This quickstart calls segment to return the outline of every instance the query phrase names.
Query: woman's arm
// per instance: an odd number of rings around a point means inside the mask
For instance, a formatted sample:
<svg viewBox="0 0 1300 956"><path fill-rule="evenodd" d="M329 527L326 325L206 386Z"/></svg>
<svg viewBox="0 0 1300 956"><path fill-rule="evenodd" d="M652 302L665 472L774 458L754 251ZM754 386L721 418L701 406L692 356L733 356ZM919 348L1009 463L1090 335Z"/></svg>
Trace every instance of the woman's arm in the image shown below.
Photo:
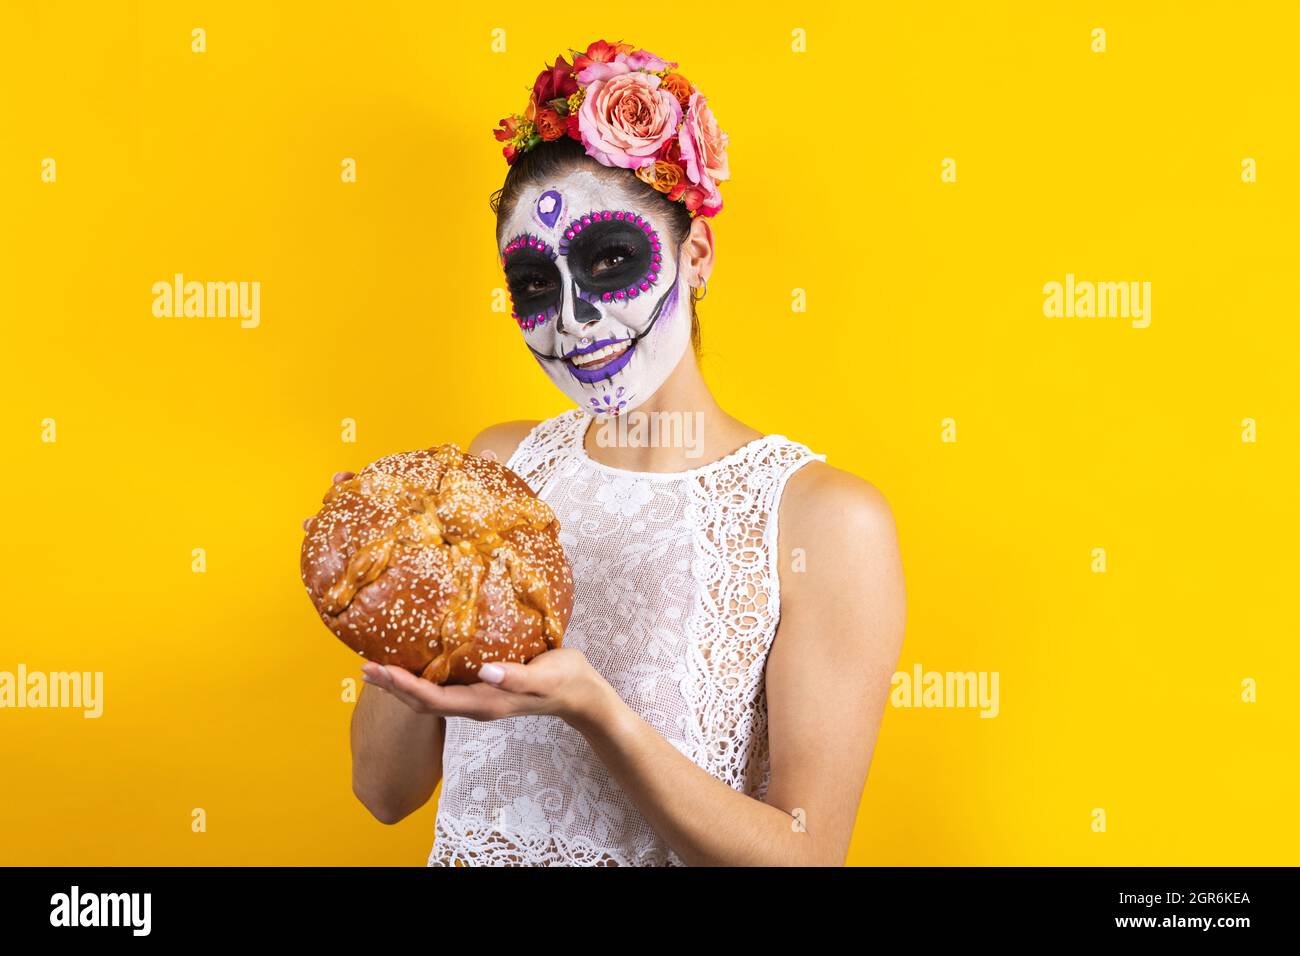
<svg viewBox="0 0 1300 956"><path fill-rule="evenodd" d="M690 865L843 865L903 633L904 590L893 518L883 497L867 483L816 462L803 467L790 481L781 507L778 544L782 591L781 621L766 666L771 774L766 803L740 793L696 765L632 710L577 649L560 647L528 662L485 664L480 683L464 686L437 686L401 669L365 664L366 679L398 695L417 711L491 720L524 714L558 715L579 731L657 833ZM803 549L797 564L790 563L796 549Z"/></svg>
<svg viewBox="0 0 1300 956"><path fill-rule="evenodd" d="M417 711L397 693L382 693L364 686L351 720L352 782L354 793L375 818L386 824L395 824L424 805L432 795L441 779L445 721L442 715ZM510 422L490 427L478 435L468 448L471 453L507 460L535 422Z"/></svg>
<svg viewBox="0 0 1300 956"><path fill-rule="evenodd" d="M425 804L440 782L445 719L439 715L416 712L395 696L363 687L353 712L350 730L353 793L376 819L385 824L395 824Z"/></svg>
<svg viewBox="0 0 1300 956"><path fill-rule="evenodd" d="M573 721L658 834L690 865L842 865L846 856L904 629L905 595L896 533L890 508L881 494L866 482L817 462L800 469L789 481L781 509L778 546L781 577L781 619L766 670L771 775L765 803L743 795L696 766L611 692L590 715Z"/></svg>

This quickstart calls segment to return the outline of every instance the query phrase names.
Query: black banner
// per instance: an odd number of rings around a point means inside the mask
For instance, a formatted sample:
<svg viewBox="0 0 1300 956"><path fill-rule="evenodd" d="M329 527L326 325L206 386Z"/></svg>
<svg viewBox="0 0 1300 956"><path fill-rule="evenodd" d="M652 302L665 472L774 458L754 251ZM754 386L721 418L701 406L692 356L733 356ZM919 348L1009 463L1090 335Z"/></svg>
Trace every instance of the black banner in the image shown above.
<svg viewBox="0 0 1300 956"><path fill-rule="evenodd" d="M633 944L744 946L775 939L755 933L798 931L813 939L832 933L845 945L871 947L882 931L913 936L917 945L949 939L981 944L1004 940L1067 940L1101 937L1178 945L1201 939L1222 947L1292 934L1297 871L1290 868L1056 868L626 869L618 871L584 869L130 868L0 868L0 915L6 939L76 937L77 946L119 945L124 941L376 942L414 937L435 946L462 939L495 945L592 944L603 938L619 948Z"/></svg>

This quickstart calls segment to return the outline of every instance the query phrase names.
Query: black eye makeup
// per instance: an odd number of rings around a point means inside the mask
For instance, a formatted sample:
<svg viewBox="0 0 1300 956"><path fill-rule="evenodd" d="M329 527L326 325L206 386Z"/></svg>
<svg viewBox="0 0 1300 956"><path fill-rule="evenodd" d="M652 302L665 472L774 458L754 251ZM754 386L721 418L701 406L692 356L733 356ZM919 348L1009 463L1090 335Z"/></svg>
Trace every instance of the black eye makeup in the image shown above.
<svg viewBox="0 0 1300 956"><path fill-rule="evenodd" d="M514 238L503 250L504 269L512 307L512 316L523 330L531 330L557 313L560 302L562 278L555 261L556 253L545 241L527 234Z"/></svg>
<svg viewBox="0 0 1300 956"><path fill-rule="evenodd" d="M572 221L565 227L558 252L566 256L572 275L585 293L606 302L625 302L647 292L657 280L662 258L659 236L647 220L634 212L618 210L592 211Z"/></svg>
<svg viewBox="0 0 1300 956"><path fill-rule="evenodd" d="M639 214L624 210L595 210L572 220L565 226L556 250L538 236L528 232L512 238L501 253L512 307L512 316L523 331L530 331L558 314L563 300L563 277L557 265L558 256L564 255L574 283L574 294L583 301L623 304L651 291L658 279L662 263L661 239L649 221Z"/></svg>

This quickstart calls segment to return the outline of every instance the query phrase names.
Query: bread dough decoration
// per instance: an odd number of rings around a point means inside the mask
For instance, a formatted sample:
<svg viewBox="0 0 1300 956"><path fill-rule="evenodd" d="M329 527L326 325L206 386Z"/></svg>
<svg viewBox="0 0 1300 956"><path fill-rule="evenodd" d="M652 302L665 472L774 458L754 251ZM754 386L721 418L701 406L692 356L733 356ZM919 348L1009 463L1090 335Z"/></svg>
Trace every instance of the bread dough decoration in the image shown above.
<svg viewBox="0 0 1300 956"><path fill-rule="evenodd" d="M323 621L344 643L372 661L402 666L435 683L473 683L481 664L492 660L524 662L560 644L572 611L573 584L570 566L558 538L559 523L549 506L537 497L520 477L499 463L465 453L453 444L383 457L327 491L320 512L309 522L301 553L301 578Z"/></svg>

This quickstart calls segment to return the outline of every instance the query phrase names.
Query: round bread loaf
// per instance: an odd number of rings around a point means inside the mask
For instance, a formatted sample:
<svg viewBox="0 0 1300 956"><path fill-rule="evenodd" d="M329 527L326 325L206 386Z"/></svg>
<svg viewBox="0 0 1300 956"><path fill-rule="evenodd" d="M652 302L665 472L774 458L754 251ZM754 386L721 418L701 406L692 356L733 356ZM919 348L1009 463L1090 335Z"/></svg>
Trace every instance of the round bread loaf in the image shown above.
<svg viewBox="0 0 1300 956"><path fill-rule="evenodd" d="M399 665L435 683L472 684L482 663L493 661L523 662L560 645L572 611L573 587L571 569L559 541L556 515L517 474L495 461L464 453L454 444L387 456L370 464L348 480L334 484L323 498L324 506L308 524L300 561L303 584L326 625L346 644L373 662Z"/></svg>

